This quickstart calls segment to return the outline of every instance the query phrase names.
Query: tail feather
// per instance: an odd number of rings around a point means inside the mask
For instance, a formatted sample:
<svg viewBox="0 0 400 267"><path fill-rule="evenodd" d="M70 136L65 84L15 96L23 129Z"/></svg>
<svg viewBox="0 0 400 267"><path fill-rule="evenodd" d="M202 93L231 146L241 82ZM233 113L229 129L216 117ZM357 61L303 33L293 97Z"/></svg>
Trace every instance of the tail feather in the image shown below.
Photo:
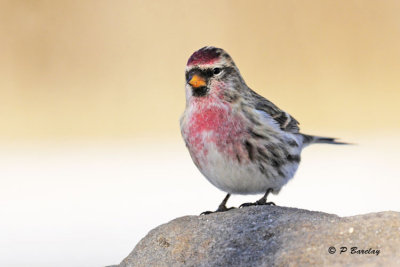
<svg viewBox="0 0 400 267"><path fill-rule="evenodd" d="M337 141L337 138L324 137L308 135L302 134L303 138L303 144L306 145L307 145L315 143L336 144L334 145L348 145L349 143Z"/></svg>

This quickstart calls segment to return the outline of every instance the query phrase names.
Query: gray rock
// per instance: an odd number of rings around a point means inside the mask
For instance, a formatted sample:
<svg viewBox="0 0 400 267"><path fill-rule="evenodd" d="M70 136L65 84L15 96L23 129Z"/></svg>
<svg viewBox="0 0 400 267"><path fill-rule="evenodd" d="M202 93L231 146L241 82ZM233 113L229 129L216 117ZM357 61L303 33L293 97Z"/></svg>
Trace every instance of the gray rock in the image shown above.
<svg viewBox="0 0 400 267"><path fill-rule="evenodd" d="M335 215L298 209L274 206L260 206L233 210L204 216L187 216L179 218L153 229L149 234L140 241L128 257L121 262L120 267L147 266L362 266L400 266L400 212L383 212L342 218ZM343 248L347 246L347 251L340 253Z"/></svg>

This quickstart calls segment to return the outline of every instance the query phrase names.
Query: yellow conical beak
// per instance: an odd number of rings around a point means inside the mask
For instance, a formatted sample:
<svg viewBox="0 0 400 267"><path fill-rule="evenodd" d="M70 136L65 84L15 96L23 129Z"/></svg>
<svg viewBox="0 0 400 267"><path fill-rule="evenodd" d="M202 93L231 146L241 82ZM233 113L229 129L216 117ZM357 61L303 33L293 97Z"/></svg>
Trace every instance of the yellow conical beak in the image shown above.
<svg viewBox="0 0 400 267"><path fill-rule="evenodd" d="M189 83L193 88L197 88L201 87L206 86L206 82L205 79L197 75L193 75L193 76L189 82Z"/></svg>

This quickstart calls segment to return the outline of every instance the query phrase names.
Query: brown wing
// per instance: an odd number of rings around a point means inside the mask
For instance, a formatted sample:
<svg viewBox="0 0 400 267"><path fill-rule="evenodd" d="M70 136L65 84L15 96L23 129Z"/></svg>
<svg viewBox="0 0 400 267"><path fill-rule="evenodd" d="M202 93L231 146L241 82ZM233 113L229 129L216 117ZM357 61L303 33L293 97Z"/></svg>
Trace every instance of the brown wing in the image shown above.
<svg viewBox="0 0 400 267"><path fill-rule="evenodd" d="M279 125L281 129L285 131L294 133L298 133L300 129L299 126L299 122L288 113L280 109L275 105L271 102L255 92L249 88L251 93L252 100L254 101L254 108L258 110L262 111L270 115Z"/></svg>

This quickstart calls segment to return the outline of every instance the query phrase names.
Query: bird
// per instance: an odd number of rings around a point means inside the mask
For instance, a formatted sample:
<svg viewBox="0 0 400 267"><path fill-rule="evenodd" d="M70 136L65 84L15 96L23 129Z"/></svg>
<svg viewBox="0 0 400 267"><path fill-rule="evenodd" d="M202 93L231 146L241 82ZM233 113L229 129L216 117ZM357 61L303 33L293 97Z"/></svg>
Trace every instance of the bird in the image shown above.
<svg viewBox="0 0 400 267"><path fill-rule="evenodd" d="M251 89L245 82L238 68L229 54L221 48L206 46L194 52L188 59L185 72L186 83L185 88L186 102L185 109L180 119L180 127L182 136L193 162L209 182L227 194L216 210L202 213L207 214L228 211L234 207L227 208L226 204L232 194L264 194L262 198L255 202L244 203L240 207L263 205L276 205L272 202L267 202L267 198L270 193L278 194L283 186L293 177L300 163L302 149L311 144L321 143L334 144L346 144L334 138L309 135L300 133L299 123L293 116L279 108L273 103Z"/></svg>

